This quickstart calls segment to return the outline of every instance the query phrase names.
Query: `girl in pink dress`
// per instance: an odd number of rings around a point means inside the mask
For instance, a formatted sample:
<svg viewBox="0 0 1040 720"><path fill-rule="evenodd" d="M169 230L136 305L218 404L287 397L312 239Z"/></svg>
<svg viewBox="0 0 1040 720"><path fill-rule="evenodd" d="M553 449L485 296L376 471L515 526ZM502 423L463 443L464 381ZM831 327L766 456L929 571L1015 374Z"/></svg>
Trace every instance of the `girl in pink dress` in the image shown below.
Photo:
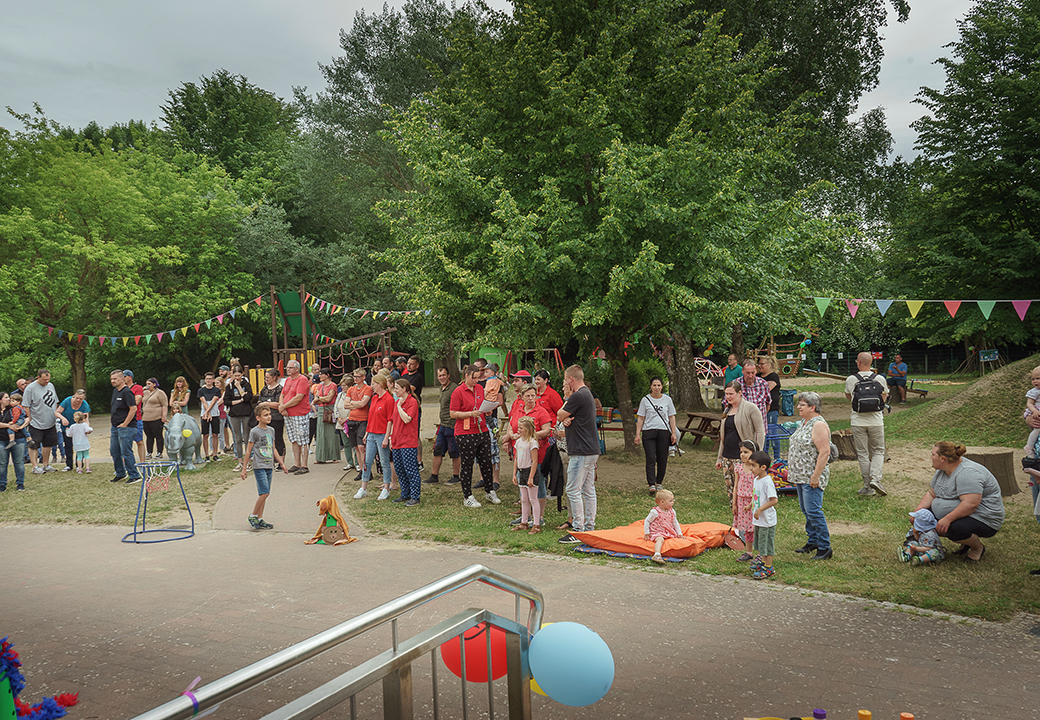
<svg viewBox="0 0 1040 720"><path fill-rule="evenodd" d="M757 449L756 444L752 441L741 441L740 446L740 455L741 463L735 465L736 481L732 498L733 525L739 536L744 542L745 552L737 558L739 562L747 562L753 558L753 547L754 529L752 512L746 509L752 501L754 482L754 477L745 465L751 456Z"/></svg>
<svg viewBox="0 0 1040 720"><path fill-rule="evenodd" d="M665 562L661 554L664 539L682 537L682 530L677 520L674 508L674 496L672 492L663 489L656 492L655 499L656 504L644 521L644 540L648 541L653 540L655 544L654 554L651 559L655 562L661 564Z"/></svg>

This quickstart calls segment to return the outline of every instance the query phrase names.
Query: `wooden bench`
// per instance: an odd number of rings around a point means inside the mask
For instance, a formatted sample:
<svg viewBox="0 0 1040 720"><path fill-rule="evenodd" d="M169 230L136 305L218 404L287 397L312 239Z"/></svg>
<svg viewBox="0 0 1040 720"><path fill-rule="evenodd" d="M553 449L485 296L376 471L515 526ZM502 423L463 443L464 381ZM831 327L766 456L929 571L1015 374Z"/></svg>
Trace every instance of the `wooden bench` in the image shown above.
<svg viewBox="0 0 1040 720"><path fill-rule="evenodd" d="M723 418L722 414L698 412L687 412L688 418L686 424L679 429L680 439L686 434L694 435L693 443L696 447L705 437L711 439L716 446L720 440L720 427ZM692 426L695 420L699 421L696 427Z"/></svg>

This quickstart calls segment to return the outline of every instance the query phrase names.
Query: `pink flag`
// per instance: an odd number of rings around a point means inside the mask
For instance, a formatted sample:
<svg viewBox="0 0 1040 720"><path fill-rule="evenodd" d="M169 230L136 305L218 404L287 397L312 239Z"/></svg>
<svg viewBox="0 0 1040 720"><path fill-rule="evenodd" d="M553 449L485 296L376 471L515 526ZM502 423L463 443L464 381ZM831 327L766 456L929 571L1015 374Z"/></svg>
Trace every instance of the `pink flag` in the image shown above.
<svg viewBox="0 0 1040 720"><path fill-rule="evenodd" d="M1025 314L1030 306L1032 301L1028 300L1019 300L1011 302L1021 320L1024 321Z"/></svg>
<svg viewBox="0 0 1040 720"><path fill-rule="evenodd" d="M862 301L861 299L857 299L853 300L845 300L845 302L852 318L855 318L859 307Z"/></svg>

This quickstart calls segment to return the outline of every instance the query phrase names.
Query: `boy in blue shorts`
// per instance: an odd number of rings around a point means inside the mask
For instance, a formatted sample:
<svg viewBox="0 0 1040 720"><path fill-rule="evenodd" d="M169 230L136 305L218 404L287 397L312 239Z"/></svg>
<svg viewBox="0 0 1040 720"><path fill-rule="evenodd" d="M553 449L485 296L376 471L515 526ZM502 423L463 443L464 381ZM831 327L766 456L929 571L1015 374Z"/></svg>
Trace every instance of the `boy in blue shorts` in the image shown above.
<svg viewBox="0 0 1040 720"><path fill-rule="evenodd" d="M274 527L262 519L266 501L269 496L275 460L283 471L288 474L288 470L281 456L275 448L275 438L273 429L269 427L271 416L271 409L264 407L259 407L254 411L259 424L250 430L245 456L251 459L257 486L258 496L252 513L248 518L250 526L254 529L270 529ZM245 479L247 472L247 463L243 463L241 478Z"/></svg>

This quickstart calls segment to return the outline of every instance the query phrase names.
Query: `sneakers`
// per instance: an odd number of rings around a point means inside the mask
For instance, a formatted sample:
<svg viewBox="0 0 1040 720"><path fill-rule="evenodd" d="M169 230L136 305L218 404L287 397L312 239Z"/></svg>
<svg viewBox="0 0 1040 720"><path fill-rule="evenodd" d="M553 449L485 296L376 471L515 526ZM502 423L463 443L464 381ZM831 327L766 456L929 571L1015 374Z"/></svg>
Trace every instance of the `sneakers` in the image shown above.
<svg viewBox="0 0 1040 720"><path fill-rule="evenodd" d="M560 538L558 541L559 544L579 544L581 541L574 537L572 534L568 533Z"/></svg>
<svg viewBox="0 0 1040 720"><path fill-rule="evenodd" d="M113 483L122 482L126 479L126 476L115 476L109 481Z"/></svg>
<svg viewBox="0 0 1040 720"><path fill-rule="evenodd" d="M359 488L357 492L354 494L353 499L364 499L367 495L367 491L363 488Z"/></svg>
<svg viewBox="0 0 1040 720"><path fill-rule="evenodd" d="M66 466L61 468L61 472L69 472L73 469L67 466Z"/></svg>
<svg viewBox="0 0 1040 720"><path fill-rule="evenodd" d="M477 508L481 507L481 503L479 503L472 495L464 499L463 506L469 508Z"/></svg>
<svg viewBox="0 0 1040 720"><path fill-rule="evenodd" d="M875 490L871 487L862 487L857 491L857 495L862 496L873 496L877 494Z"/></svg>
<svg viewBox="0 0 1040 720"><path fill-rule="evenodd" d="M82 474L83 471L79 468L76 469L77 474Z"/></svg>
<svg viewBox="0 0 1040 720"><path fill-rule="evenodd" d="M429 478L423 481L422 480L423 484L437 484L439 481L438 475L432 474Z"/></svg>
<svg viewBox="0 0 1040 720"><path fill-rule="evenodd" d="M877 495L886 496L887 494L880 482L876 481L870 481L869 488L875 491Z"/></svg>
<svg viewBox="0 0 1040 720"><path fill-rule="evenodd" d="M420 502L418 499L412 499L406 500L405 507L415 507L419 506Z"/></svg>
<svg viewBox="0 0 1040 720"><path fill-rule="evenodd" d="M496 505L501 503L501 501L498 497L496 492L492 490L491 492L487 493L487 500Z"/></svg>
<svg viewBox="0 0 1040 720"><path fill-rule="evenodd" d="M661 484L657 484L656 487L656 492L658 492L662 491L663 487Z"/></svg>
<svg viewBox="0 0 1040 720"><path fill-rule="evenodd" d="M137 478L129 478L126 480L126 484L134 484L142 482L142 476L138 476Z"/></svg>
<svg viewBox="0 0 1040 720"><path fill-rule="evenodd" d="M287 470L288 474L294 474L300 469L299 466L293 465L294 466L290 466Z"/></svg>
<svg viewBox="0 0 1040 720"><path fill-rule="evenodd" d="M145 460L147 461L152 459L152 455L153 454L149 453L147 455L146 453Z"/></svg>
<svg viewBox="0 0 1040 720"><path fill-rule="evenodd" d="M749 566L752 572L756 571L764 567L764 562L760 556L756 556L750 563Z"/></svg>
<svg viewBox="0 0 1040 720"><path fill-rule="evenodd" d="M354 479L354 482L360 482L362 479L362 475L363 475L362 471L359 471L357 475Z"/></svg>
<svg viewBox="0 0 1040 720"><path fill-rule="evenodd" d="M484 482L482 478L481 480L476 483L475 482L472 486L473 489L480 489L484 487Z"/></svg>
<svg viewBox="0 0 1040 720"><path fill-rule="evenodd" d="M348 464L343 467L343 472L348 472L354 468L351 464Z"/></svg>
<svg viewBox="0 0 1040 720"><path fill-rule="evenodd" d="M249 516L248 520L251 528L255 530L260 530L260 520L255 516Z"/></svg>
<svg viewBox="0 0 1040 720"><path fill-rule="evenodd" d="M395 503L403 503L407 501L403 496L397 496L399 497L393 499L392 502Z"/></svg>
<svg viewBox="0 0 1040 720"><path fill-rule="evenodd" d="M262 519L258 519L258 525L259 529L273 529L274 526L272 524L268 523Z"/></svg>
<svg viewBox="0 0 1040 720"><path fill-rule="evenodd" d="M911 560L911 556L908 551L906 547L900 546L897 550L897 556L901 562L908 562Z"/></svg>
<svg viewBox="0 0 1040 720"><path fill-rule="evenodd" d="M424 468L424 463L420 461L419 463L418 461L418 468L420 471L424 471L425 467Z"/></svg>
<svg viewBox="0 0 1040 720"><path fill-rule="evenodd" d="M233 468L233 472L238 472L242 470L242 465L240 461L239 463L235 464L237 465Z"/></svg>
<svg viewBox="0 0 1040 720"><path fill-rule="evenodd" d="M297 469L295 473L296 475L300 475L309 473L309 468L305 466Z"/></svg>
<svg viewBox="0 0 1040 720"><path fill-rule="evenodd" d="M753 579L759 580L764 579L771 577L775 574L775 570L773 566L762 566L752 574Z"/></svg>
<svg viewBox="0 0 1040 720"><path fill-rule="evenodd" d="M386 500L389 496L389 487L383 487L377 499L380 500Z"/></svg>
<svg viewBox="0 0 1040 720"><path fill-rule="evenodd" d="M452 480L447 481L446 485L455 485L460 484L461 481L458 475L453 475L451 479Z"/></svg>
<svg viewBox="0 0 1040 720"><path fill-rule="evenodd" d="M751 553L745 552L737 558L737 562L746 562L752 560L754 556Z"/></svg>
<svg viewBox="0 0 1040 720"><path fill-rule="evenodd" d="M32 470L32 474L38 475L42 474L46 473L45 472L44 468L38 467L34 467Z"/></svg>
<svg viewBox="0 0 1040 720"><path fill-rule="evenodd" d="M43 468L43 472L57 472L57 468L55 468L52 466L48 464Z"/></svg>

